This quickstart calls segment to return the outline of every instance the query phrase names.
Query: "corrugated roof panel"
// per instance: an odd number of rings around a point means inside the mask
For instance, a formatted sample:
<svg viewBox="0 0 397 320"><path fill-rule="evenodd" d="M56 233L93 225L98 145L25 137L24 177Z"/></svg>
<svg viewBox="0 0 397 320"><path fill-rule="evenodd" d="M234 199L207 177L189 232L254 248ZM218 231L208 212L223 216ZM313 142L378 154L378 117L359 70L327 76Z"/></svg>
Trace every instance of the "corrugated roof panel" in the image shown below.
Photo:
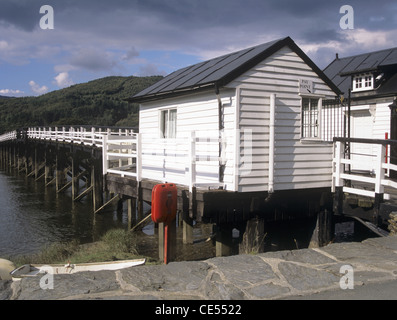
<svg viewBox="0 0 397 320"><path fill-rule="evenodd" d="M383 85L379 88L378 93L381 94L385 94L394 93L394 95L397 91L397 73L396 73Z"/></svg>
<svg viewBox="0 0 397 320"><path fill-rule="evenodd" d="M395 48L390 50L390 54L380 63L380 66L384 66L397 64L397 48Z"/></svg>
<svg viewBox="0 0 397 320"><path fill-rule="evenodd" d="M327 75L327 77L331 79L335 84L339 84L338 83L336 79L341 71L342 70L350 63L352 59L350 58L344 58L342 59L337 59L332 62L331 63L331 64L326 67L323 72Z"/></svg>
<svg viewBox="0 0 397 320"><path fill-rule="evenodd" d="M207 78L209 76L218 70L224 68L228 64L231 59L234 59L233 54L229 54L218 58L212 59L204 63L190 72L190 74L185 77L181 78L172 86L167 89L172 90L179 88L187 88L191 86L194 86L203 84L208 83Z"/></svg>
<svg viewBox="0 0 397 320"><path fill-rule="evenodd" d="M233 78L238 76L284 46L289 46L308 63L329 86L337 92L338 90L335 86L296 45L290 37L276 40L254 47L242 50L187 67L179 70L167 76L157 83L137 94L128 100L132 102L139 102L162 98L182 94L187 90L198 90L213 85L218 85L222 86L231 81Z"/></svg>
<svg viewBox="0 0 397 320"><path fill-rule="evenodd" d="M254 48L249 48L224 56L223 60L219 63L214 66L210 71L211 72L206 72L205 77L203 76L199 83L205 83L218 80L229 73L234 70L232 63L240 58L244 62L248 61L251 57L251 55L247 54L254 50Z"/></svg>
<svg viewBox="0 0 397 320"><path fill-rule="evenodd" d="M214 59L210 60L208 65L206 67L208 68L202 68L201 72L199 72L192 76L185 84L185 86L191 87L199 83L204 83L206 78L214 72L219 65L218 65L221 60L226 58L226 56L222 56L222 57L218 59Z"/></svg>
<svg viewBox="0 0 397 320"><path fill-rule="evenodd" d="M151 86L142 91L135 95L136 96L143 96L151 94L155 92L161 88L175 80L178 76L184 73L190 67L187 67L180 69L168 75L162 79Z"/></svg>
<svg viewBox="0 0 397 320"><path fill-rule="evenodd" d="M345 66L341 72L341 73L354 72L358 70L362 69L362 64L369 58L369 54L365 54L363 55L355 56L350 58L350 60L349 64Z"/></svg>
<svg viewBox="0 0 397 320"><path fill-rule="evenodd" d="M200 69L204 68L207 62L202 62L191 66L187 68L181 73L176 77L164 85L157 88L158 93L159 92L163 92L175 90L184 87L183 84L191 78L192 74L194 74L198 73Z"/></svg>
<svg viewBox="0 0 397 320"><path fill-rule="evenodd" d="M141 92L137 96L142 96L176 90L197 86L216 81L231 72L237 67L253 58L280 40L276 40L256 47L245 49L190 66L177 71L171 74L152 86Z"/></svg>
<svg viewBox="0 0 397 320"><path fill-rule="evenodd" d="M338 86L341 91L346 95L347 94L349 89L351 89L351 77L349 76L345 76L347 77L341 77L342 81L340 82Z"/></svg>
<svg viewBox="0 0 397 320"><path fill-rule="evenodd" d="M371 69L376 69L382 61L386 58L389 53L390 55L390 50L384 50L386 51L381 51L369 54L367 59L366 59L361 63L357 69L357 71L363 70L363 71Z"/></svg>
<svg viewBox="0 0 397 320"><path fill-rule="evenodd" d="M232 63L237 60L244 62L248 60L245 59L245 54L247 51L245 50L243 54L240 52L233 54L230 55L225 59L218 64L213 67L210 74L200 81L200 83L214 82L220 79L224 76L233 71L235 67L234 66L236 65Z"/></svg>

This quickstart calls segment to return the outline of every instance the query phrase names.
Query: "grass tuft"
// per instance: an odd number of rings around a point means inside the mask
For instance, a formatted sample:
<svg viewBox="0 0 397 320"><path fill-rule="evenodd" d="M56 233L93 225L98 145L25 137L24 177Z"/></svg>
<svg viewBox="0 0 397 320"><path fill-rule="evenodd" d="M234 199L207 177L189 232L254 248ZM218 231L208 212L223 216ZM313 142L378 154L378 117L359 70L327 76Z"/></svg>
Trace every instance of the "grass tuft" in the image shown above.
<svg viewBox="0 0 397 320"><path fill-rule="evenodd" d="M112 229L105 233L98 242L80 245L77 241L72 241L68 243L57 243L47 246L38 254L17 257L12 260L18 266L25 264L50 264L77 263L101 262L132 259L140 258L137 248L137 240L135 234L122 229ZM148 259L146 260L150 261L153 259Z"/></svg>

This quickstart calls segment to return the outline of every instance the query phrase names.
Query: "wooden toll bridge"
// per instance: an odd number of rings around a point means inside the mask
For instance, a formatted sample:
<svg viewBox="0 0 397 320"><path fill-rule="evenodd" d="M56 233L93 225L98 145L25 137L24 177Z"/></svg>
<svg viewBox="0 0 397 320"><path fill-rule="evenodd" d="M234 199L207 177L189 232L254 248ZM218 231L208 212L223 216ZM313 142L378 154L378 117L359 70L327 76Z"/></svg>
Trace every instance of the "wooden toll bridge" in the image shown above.
<svg viewBox="0 0 397 320"><path fill-rule="evenodd" d="M335 138L333 159L332 188L323 188L303 190L281 191L271 194L267 192L246 192L242 193L223 190L222 183L209 183L205 188L196 181L196 167L200 161L212 160L213 155L195 154L200 142L219 144L219 139L210 139L196 138L193 134L188 141L188 157L186 163L186 184L178 184L178 209L183 221L183 243L193 243L193 221L216 224L217 256L230 255L232 243L231 230L236 227L242 232L243 247L249 250L258 245L258 239L264 236L266 221L277 221L313 217L318 217L316 232L318 245L324 245L333 239L333 214L356 217L361 221L370 222L372 227L382 233L378 227L387 224L388 215L396 209L397 182L393 180L397 165L389 163L387 154L389 146L397 146L397 141ZM92 194L93 210L97 213L114 201L126 201L128 209L128 219L130 228L136 211L139 220L144 219L143 202L150 204L153 186L166 181L150 179L142 175L142 135L129 128L71 127L67 128L31 128L24 130L17 130L0 136L0 163L3 170L15 169L37 180L43 179L46 186L54 185L58 193L71 189L73 202ZM372 160L363 163L362 158L357 162L354 155L348 152L348 146L354 143L371 143L379 149L376 153L367 156ZM105 201L104 193L114 195ZM153 158L157 154L153 151Z"/></svg>

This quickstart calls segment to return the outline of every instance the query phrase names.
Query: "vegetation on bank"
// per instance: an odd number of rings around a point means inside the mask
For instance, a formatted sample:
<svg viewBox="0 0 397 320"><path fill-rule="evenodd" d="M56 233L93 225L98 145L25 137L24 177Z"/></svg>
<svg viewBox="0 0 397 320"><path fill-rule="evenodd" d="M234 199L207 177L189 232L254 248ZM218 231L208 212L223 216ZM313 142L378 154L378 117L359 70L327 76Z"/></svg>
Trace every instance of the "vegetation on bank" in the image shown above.
<svg viewBox="0 0 397 320"><path fill-rule="evenodd" d="M0 98L0 134L18 128L33 126L91 125L102 126L111 126L134 127L138 127L138 105L128 103L125 100L160 80L162 76L138 77L122 77L112 76L91 81L86 83L74 85L70 87L48 93L37 97L5 98Z"/></svg>
<svg viewBox="0 0 397 320"><path fill-rule="evenodd" d="M16 266L20 266L24 264L48 264L81 263L104 262L109 261L124 260L142 258L138 251L136 234L127 230L119 229L112 229L103 235L100 241L89 244L80 245L77 240L67 243L58 243L52 244L46 247L39 253L30 255L16 257L12 260ZM152 263L156 262L151 258L147 258L147 262Z"/></svg>

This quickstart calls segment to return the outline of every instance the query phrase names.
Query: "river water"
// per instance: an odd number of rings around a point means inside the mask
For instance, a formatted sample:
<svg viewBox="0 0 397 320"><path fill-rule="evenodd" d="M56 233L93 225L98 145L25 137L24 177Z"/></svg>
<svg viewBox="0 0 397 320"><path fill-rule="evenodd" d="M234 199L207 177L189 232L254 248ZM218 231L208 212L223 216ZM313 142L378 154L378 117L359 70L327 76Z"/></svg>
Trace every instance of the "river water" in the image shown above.
<svg viewBox="0 0 397 320"><path fill-rule="evenodd" d="M45 187L43 182L36 182L31 178L26 178L24 174L18 175L7 173L3 171L0 175L0 257L8 257L36 253L45 246L57 242L66 242L76 239L83 243L96 241L109 229L127 227L127 217L125 213L120 214L112 210L99 215L93 215L90 197L79 202L73 202L69 192L56 194L54 186Z"/></svg>
<svg viewBox="0 0 397 320"><path fill-rule="evenodd" d="M32 178L28 178L23 174L11 173L0 171L0 258L6 258L10 259L17 256L34 254L40 251L46 246L55 243L77 240L82 244L94 242L100 239L108 230L117 228L128 229L128 217L126 205L122 211L118 211L116 205L108 207L99 214L94 214L90 196L79 202L72 202L70 190L57 194L54 186L45 187L44 181L36 181ZM209 238L212 229L207 226L194 228L193 235L196 243L194 252L190 245L182 245L182 228L177 227L177 260L192 260L209 258L215 255L215 248L210 241L204 241ZM158 237L155 233L154 224L151 223L138 232L138 253L157 259L158 255ZM150 210L150 206L144 204L144 211Z"/></svg>
<svg viewBox="0 0 397 320"><path fill-rule="evenodd" d="M21 255L27 255L39 252L42 248L53 243L77 240L82 244L96 241L110 229L119 228L127 229L128 225L127 210L119 212L115 207L111 207L99 214L93 214L90 196L77 203L72 201L70 191L56 194L54 186L45 187L43 181L36 182L31 178L27 178L24 174L8 173L0 170L0 258L10 258ZM269 225L271 231L265 240L266 251L301 249L307 247L311 233L310 226L313 222L302 221L304 222L288 222ZM182 228L177 228L177 260L193 260L209 258L215 255L215 249L214 242L209 240L212 230L210 225L196 225L193 231L194 239L194 251L190 245L182 245ZM352 225L353 221L339 223L338 233L335 238L336 242L359 241L372 236L367 229L359 225ZM158 239L154 231L153 222L139 234L140 254L150 256L156 259L158 255Z"/></svg>

